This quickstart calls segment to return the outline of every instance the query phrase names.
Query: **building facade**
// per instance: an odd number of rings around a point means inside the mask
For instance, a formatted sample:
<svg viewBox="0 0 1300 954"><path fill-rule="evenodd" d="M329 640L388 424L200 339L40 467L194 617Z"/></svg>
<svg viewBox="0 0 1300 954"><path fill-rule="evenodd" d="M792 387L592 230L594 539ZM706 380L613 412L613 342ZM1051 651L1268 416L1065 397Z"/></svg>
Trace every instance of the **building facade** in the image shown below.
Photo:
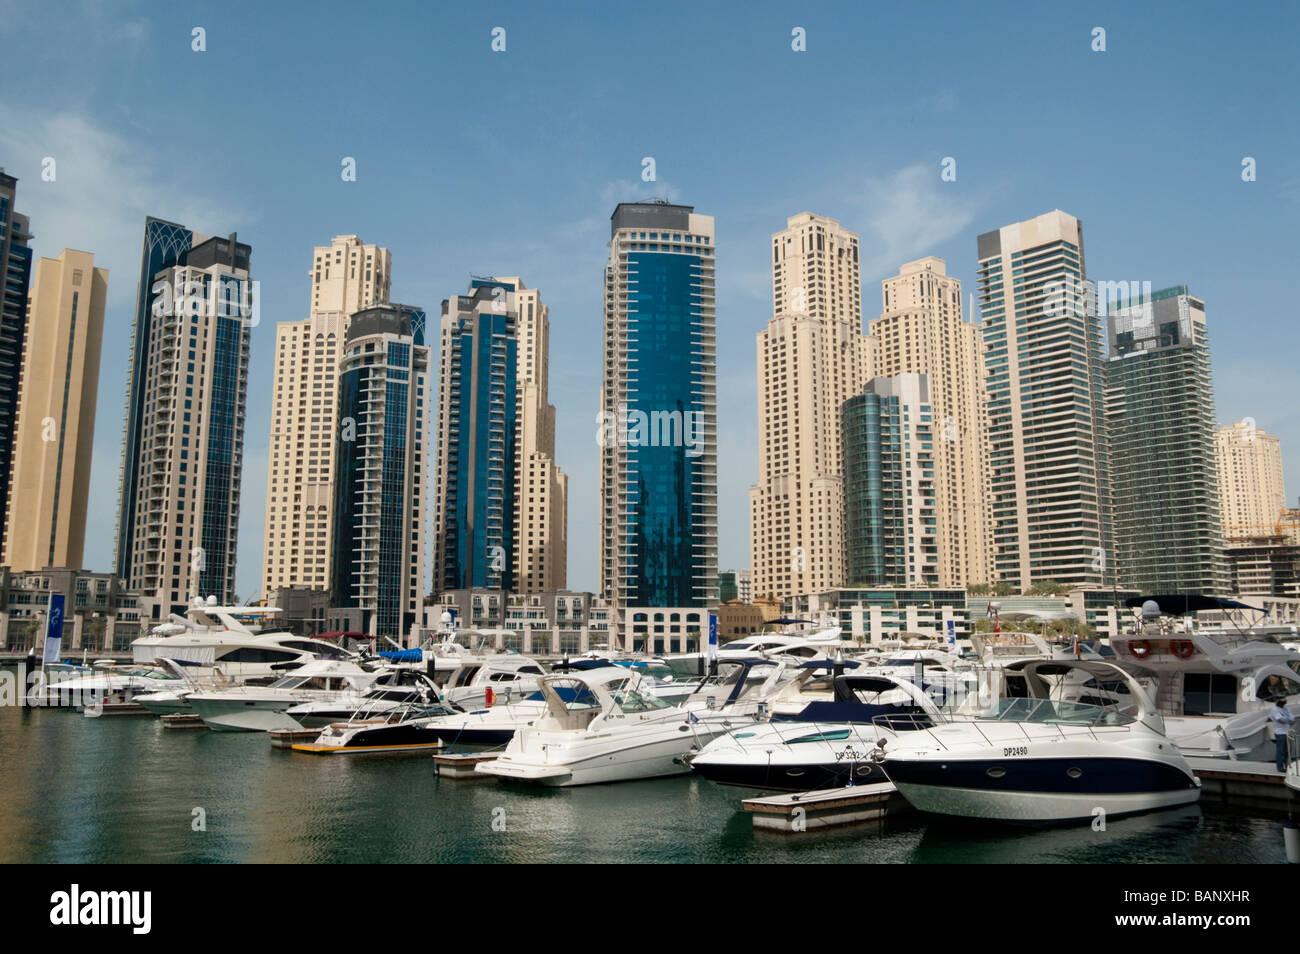
<svg viewBox="0 0 1300 954"><path fill-rule="evenodd" d="M1109 438L1115 536L1115 571L1120 584L1153 594L1178 593L1227 594L1229 581L1222 545L1217 468L1214 445L1214 407L1209 346L1204 303L1189 294L1185 285L1156 292L1148 300L1132 303L1108 313L1109 357L1106 370L1106 421Z"/></svg>
<svg viewBox="0 0 1300 954"><path fill-rule="evenodd" d="M1282 519L1286 501L1284 489L1280 439L1257 427L1254 419L1248 419L1218 428L1215 433L1215 442L1223 533L1226 539L1259 537L1279 533L1277 526Z"/></svg>
<svg viewBox="0 0 1300 954"><path fill-rule="evenodd" d="M870 381L862 394L849 398L841 408L844 535L846 543L846 581L853 586L939 587L939 541L937 525L935 439L927 375L903 374Z"/></svg>
<svg viewBox="0 0 1300 954"><path fill-rule="evenodd" d="M333 606L363 610L363 632L398 639L419 627L423 601L424 529L429 351L425 344L425 313L419 309L392 303L381 303L352 315L345 340L339 378L332 568Z"/></svg>
<svg viewBox="0 0 1300 954"><path fill-rule="evenodd" d="M40 652L43 644L50 594L64 595L65 617L61 648L64 653L87 651L121 652L129 650L131 642L142 634L142 612L139 594L126 588L115 574L90 572L73 568L44 568L33 571L15 571L0 565L0 650L21 653L33 648Z"/></svg>
<svg viewBox="0 0 1300 954"><path fill-rule="evenodd" d="M0 562L16 571L33 571L48 567L81 567L83 562L101 348L108 277L107 269L95 268L93 254L65 249L57 259L42 258L37 262L32 286L17 418L13 427L13 465Z"/></svg>
<svg viewBox="0 0 1300 954"><path fill-rule="evenodd" d="M434 523L434 590L491 587L522 593L540 593L563 589L567 579L567 478L555 462L555 407L549 403L549 312L537 288L528 288L519 277L472 278L469 293L442 301Z"/></svg>
<svg viewBox="0 0 1300 954"><path fill-rule="evenodd" d="M978 278L986 375L991 509L989 513L994 579L1027 590L1037 580L1085 586L1113 582L1105 572L1110 535L1100 326L1095 316L1095 299L1087 283L1081 222L1057 210L978 236Z"/></svg>
<svg viewBox="0 0 1300 954"><path fill-rule="evenodd" d="M15 207L18 180L0 169L0 283L0 362L0 423L0 468L0 534L7 527L15 433L13 425L18 409L24 347L28 323L28 296L32 262L30 223L28 217L17 213Z"/></svg>
<svg viewBox="0 0 1300 954"><path fill-rule="evenodd" d="M183 612L193 596L216 596L223 605L235 602L235 575L250 337L256 319L257 293L250 276L250 247L231 238L209 238L190 245L197 236L181 227L150 219L147 224L140 300L134 337L117 554L126 586L138 592L156 618ZM170 263L151 271L159 257Z"/></svg>
<svg viewBox="0 0 1300 954"><path fill-rule="evenodd" d="M388 299L391 280L391 255L388 249L364 243L355 235L336 236L329 246L314 247L308 317L299 321L277 323L274 386L271 414L262 590L265 595L286 587L328 588L332 579L334 475L336 465L339 369L351 317L358 311Z"/></svg>
<svg viewBox="0 0 1300 954"><path fill-rule="evenodd" d="M788 219L787 228L772 235L773 315L766 328L757 335L759 463L758 481L750 490L750 529L754 595L781 599L797 593L821 591L843 584L846 567L842 497L840 408L849 397L859 393L872 375L872 339L863 333L858 236L832 219L805 212Z"/></svg>
<svg viewBox="0 0 1300 954"><path fill-rule="evenodd" d="M704 607L716 601L717 525L715 255L713 218L695 213L693 207L652 202L618 204L611 218L610 258L605 270L605 340L602 394L597 433L600 446L600 593L617 608Z"/></svg>
<svg viewBox="0 0 1300 954"><path fill-rule="evenodd" d="M988 446L985 416L982 341L979 326L963 319L961 283L947 274L943 259L929 257L902 265L898 275L882 280L882 312L868 326L875 343L874 374L884 378L914 372L926 375L934 430L935 537L938 548L937 585L957 588L990 581L990 538L987 525Z"/></svg>

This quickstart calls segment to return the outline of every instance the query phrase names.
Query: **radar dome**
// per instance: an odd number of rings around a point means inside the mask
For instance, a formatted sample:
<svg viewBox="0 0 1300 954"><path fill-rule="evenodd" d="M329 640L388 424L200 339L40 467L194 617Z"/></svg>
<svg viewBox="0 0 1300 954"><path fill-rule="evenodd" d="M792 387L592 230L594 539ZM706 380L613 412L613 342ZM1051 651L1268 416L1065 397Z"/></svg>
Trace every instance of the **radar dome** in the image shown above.
<svg viewBox="0 0 1300 954"><path fill-rule="evenodd" d="M1141 610L1141 614L1144 619L1155 619L1161 617L1161 611L1158 602L1154 600L1146 600L1142 605Z"/></svg>

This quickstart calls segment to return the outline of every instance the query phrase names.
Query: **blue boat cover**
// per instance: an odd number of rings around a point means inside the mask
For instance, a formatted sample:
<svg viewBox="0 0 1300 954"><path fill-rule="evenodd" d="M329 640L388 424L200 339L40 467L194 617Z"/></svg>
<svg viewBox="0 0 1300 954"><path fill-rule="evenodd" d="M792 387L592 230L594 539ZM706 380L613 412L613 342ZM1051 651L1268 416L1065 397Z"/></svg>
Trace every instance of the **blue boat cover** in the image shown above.
<svg viewBox="0 0 1300 954"><path fill-rule="evenodd" d="M405 663L410 662L417 663L422 662L423 658L421 649L407 649L405 650L392 650L380 651L378 655L391 661Z"/></svg>

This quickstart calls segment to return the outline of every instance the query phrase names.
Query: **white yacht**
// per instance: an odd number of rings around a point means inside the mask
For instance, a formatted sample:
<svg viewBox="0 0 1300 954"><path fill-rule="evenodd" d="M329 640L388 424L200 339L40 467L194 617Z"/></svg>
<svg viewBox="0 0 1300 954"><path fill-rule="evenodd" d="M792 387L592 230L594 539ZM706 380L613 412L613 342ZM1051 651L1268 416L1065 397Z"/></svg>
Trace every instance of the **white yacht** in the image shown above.
<svg viewBox="0 0 1300 954"><path fill-rule="evenodd" d="M1027 697L1004 698L982 715L886 715L875 718L879 746L876 754L890 780L914 807L930 813L1021 823L1089 821L1101 810L1112 816L1187 804L1198 800L1201 788L1186 760L1165 734L1163 721L1137 679L1114 664L1091 661L1027 661L1022 668L1030 693ZM1128 715L1111 706L1102 707L1050 699L1051 684L1059 684L1066 668L1081 668L1100 679L1127 681L1135 711Z"/></svg>
<svg viewBox="0 0 1300 954"><path fill-rule="evenodd" d="M1289 707L1300 705L1300 655L1285 648L1278 639L1289 627L1198 628L1191 617L1185 620L1161 610L1178 607L1176 601L1195 600L1190 606L1225 602L1205 597L1164 598L1143 600L1141 619L1132 632L1110 639L1116 661L1139 676L1155 699L1170 738L1189 756L1265 761L1273 760L1273 740L1267 713L1276 698L1285 698Z"/></svg>
<svg viewBox="0 0 1300 954"><path fill-rule="evenodd" d="M172 672L158 666L122 665L100 662L90 669L72 673L53 673L33 686L28 693L29 704L35 706L63 706L94 713L105 703L126 703L134 701L137 695L182 683Z"/></svg>
<svg viewBox="0 0 1300 954"><path fill-rule="evenodd" d="M711 742L689 760L692 770L715 783L770 791L803 791L888 781L881 767L872 758L878 737L872 720L879 715L939 716L933 700L912 681L888 674L870 675L845 674L834 677L834 698L824 701L811 701L796 717L778 718L735 730ZM920 719L908 726L934 723Z"/></svg>
<svg viewBox="0 0 1300 954"><path fill-rule="evenodd" d="M476 772L548 786L569 786L682 774L690 770L685 757L717 736L757 719L763 691L770 690L784 665L760 659L757 664L775 671L758 683L751 677L752 665L745 663L730 684L703 685L685 706L672 706L641 690L644 677L624 667L611 666L544 678L540 687L547 711L530 725L518 728L499 759L477 765Z"/></svg>
<svg viewBox="0 0 1300 954"><path fill-rule="evenodd" d="M150 634L131 643L134 661L140 664L154 664L170 659L189 670L196 679L218 676L240 683L278 679L289 666L320 659L348 659L357 657L339 646L325 640L299 636L286 631L263 629L263 623L274 619L280 610L274 607L219 606L215 597L196 598L183 617L171 615L169 621L154 627Z"/></svg>
<svg viewBox="0 0 1300 954"><path fill-rule="evenodd" d="M323 727L335 722L385 717L392 713L423 707L433 706L442 701L438 687L428 676L418 670L403 666L392 666L379 670L374 680L358 699L348 694L339 697L316 699L293 705L285 713L303 728Z"/></svg>
<svg viewBox="0 0 1300 954"><path fill-rule="evenodd" d="M349 660L319 660L302 665L269 686L242 685L219 691L197 691L188 696L189 705L210 729L217 731L262 731L302 728L301 724L286 712L290 707L311 701L338 702L354 711L364 693L379 675Z"/></svg>

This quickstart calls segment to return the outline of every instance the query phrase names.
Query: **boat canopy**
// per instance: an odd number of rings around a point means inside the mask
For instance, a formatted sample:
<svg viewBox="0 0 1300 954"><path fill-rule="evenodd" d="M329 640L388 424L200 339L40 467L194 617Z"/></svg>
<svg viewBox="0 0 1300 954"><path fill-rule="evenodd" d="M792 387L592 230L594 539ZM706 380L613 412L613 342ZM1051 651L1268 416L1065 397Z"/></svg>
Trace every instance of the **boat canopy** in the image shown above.
<svg viewBox="0 0 1300 954"><path fill-rule="evenodd" d="M1125 606L1131 608L1140 608L1146 601L1153 601L1157 603L1162 614L1171 615L1189 615L1200 611L1226 609L1243 609L1263 613L1261 609L1234 600L1197 594L1168 594L1133 597L1125 600Z"/></svg>

